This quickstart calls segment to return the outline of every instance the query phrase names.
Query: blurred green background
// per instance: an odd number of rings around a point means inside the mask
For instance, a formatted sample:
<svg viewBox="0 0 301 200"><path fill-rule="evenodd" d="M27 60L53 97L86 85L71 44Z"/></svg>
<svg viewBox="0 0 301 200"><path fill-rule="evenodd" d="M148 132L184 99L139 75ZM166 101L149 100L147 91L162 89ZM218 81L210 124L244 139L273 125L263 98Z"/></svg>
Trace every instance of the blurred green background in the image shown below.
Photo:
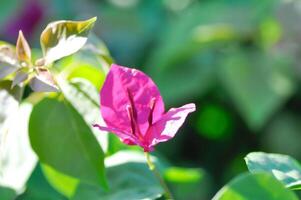
<svg viewBox="0 0 301 200"><path fill-rule="evenodd" d="M55 0L51 1L41 0L0 0L0 39L15 43L18 32L21 28L33 47L39 47L39 35L47 23L60 19L81 20L96 16L98 20L93 30L94 34L104 41L116 63L140 69L152 77L160 89L166 103L167 108L180 106L185 103L196 102L198 111L192 114L174 139L157 147L157 151L172 164L179 167L169 170L165 175L170 182L175 181L174 192L184 192L199 191L204 199L210 198L226 183L237 174L247 170L243 157L251 151L261 151L288 154L301 161L301 91L299 86L301 78L301 25L301 2L292 0L90 0ZM199 171L181 172L181 167L199 169Z"/></svg>

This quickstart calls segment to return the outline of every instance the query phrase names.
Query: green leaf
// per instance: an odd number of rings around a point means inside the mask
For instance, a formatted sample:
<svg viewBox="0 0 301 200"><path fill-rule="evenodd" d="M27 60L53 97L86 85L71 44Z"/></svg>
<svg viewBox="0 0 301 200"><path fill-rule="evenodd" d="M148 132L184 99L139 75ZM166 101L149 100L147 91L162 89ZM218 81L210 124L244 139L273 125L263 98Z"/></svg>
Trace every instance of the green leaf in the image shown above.
<svg viewBox="0 0 301 200"><path fill-rule="evenodd" d="M246 173L235 178L227 184L214 196L213 200L274 200L278 199L285 200L298 200L297 196L293 192L288 190L284 187L282 183L278 182L273 176L267 173L256 173L252 174Z"/></svg>
<svg viewBox="0 0 301 200"><path fill-rule="evenodd" d="M59 193L53 188L51 186L47 181L44 176L42 172L40 164L38 164L29 179L27 183L25 192L22 195L18 196L16 200L68 200L64 196Z"/></svg>
<svg viewBox="0 0 301 200"><path fill-rule="evenodd" d="M3 200L11 200L15 199L16 195L16 192L15 191L11 189L6 187L1 187L0 185L0 199Z"/></svg>
<svg viewBox="0 0 301 200"><path fill-rule="evenodd" d="M207 174L203 169L197 168L191 168L173 167L169 167L171 168L167 168L164 172L164 178L168 183L169 187L175 198L176 199L185 199L194 200L205 199L209 199L211 191L211 182L208 175ZM202 188L201 190L199 189Z"/></svg>
<svg viewBox="0 0 301 200"><path fill-rule="evenodd" d="M47 179L50 185L62 194L67 197L70 198L74 195L76 189L79 183L79 180L77 179L62 173L54 169L48 165L44 164L42 164L42 170L46 179Z"/></svg>
<svg viewBox="0 0 301 200"><path fill-rule="evenodd" d="M265 148L263 149L268 152L272 152L284 154L292 156L296 158L301 158L300 143L299 141L300 137L301 128L300 119L297 112L293 112L289 109L282 109L282 111L276 114L268 124L265 128L265 130L260 140L260 145Z"/></svg>
<svg viewBox="0 0 301 200"><path fill-rule="evenodd" d="M293 189L301 189L301 167L297 160L291 157L286 155L276 154L271 154L260 152L252 152L247 155L245 159L247 165L250 172L254 173L255 172L268 172L274 175L274 177L280 181L287 187Z"/></svg>
<svg viewBox="0 0 301 200"><path fill-rule="evenodd" d="M108 64L101 59L98 58L98 56L94 55L94 53L90 51L86 51L83 47L83 50L82 50L76 54L73 55L63 59L59 61L58 65L59 69L57 70L62 70L62 74L64 74L68 80L72 79L73 78L83 78L89 80L99 91L105 79L105 74L104 69L109 69L109 68Z"/></svg>
<svg viewBox="0 0 301 200"><path fill-rule="evenodd" d="M201 180L204 172L200 169L178 168L180 167L170 167L172 168L168 168L165 172L165 178L171 182L183 183L188 182L197 182Z"/></svg>
<svg viewBox="0 0 301 200"><path fill-rule="evenodd" d="M107 200L120 199L124 200L143 199L155 199L159 197L163 194L163 191L156 179L147 166L144 155L142 153L131 151L121 151L106 159L106 166L110 189L107 193L100 188L94 187L90 185L84 184L80 184L78 189L72 200L83 200L81 199L97 200L101 198L103 200Z"/></svg>
<svg viewBox="0 0 301 200"><path fill-rule="evenodd" d="M92 127L93 124L100 124L105 125L100 112L99 96L98 92L94 86L88 81L84 79L79 78L75 78L68 82L60 79L59 84L61 89L65 97L72 105L81 115L94 134L102 148L104 152L107 152L108 146L108 136L107 132L101 131L100 130Z"/></svg>
<svg viewBox="0 0 301 200"><path fill-rule="evenodd" d="M1 138L1 144L0 148L1 152L0 157L0 185L8 187L14 189L18 193L23 192L25 185L33 170L37 162L37 158L30 146L29 138L28 133L28 127L29 117L32 110L32 105L27 103L22 103L17 110L12 113L12 116L8 118L6 125L4 134Z"/></svg>
<svg viewBox="0 0 301 200"><path fill-rule="evenodd" d="M84 46L87 40L87 37L94 24L97 18L95 17L85 21L56 21L49 24L42 33L40 40L42 49L44 54L44 58L46 63L47 64L51 63L63 57L70 55L74 53Z"/></svg>
<svg viewBox="0 0 301 200"><path fill-rule="evenodd" d="M98 57L98 62L100 62L102 69L102 70L107 71L112 63L114 62L114 60L110 54L110 53L107 47L103 41L99 39L96 35L92 33L89 37L87 42L84 47L83 50L90 54L92 53Z"/></svg>
<svg viewBox="0 0 301 200"><path fill-rule="evenodd" d="M90 129L86 124L82 117L78 113L70 104L61 102L54 99L48 99L46 98L38 103L33 109L29 124L29 131L31 144L34 150L37 154L41 162L45 163L57 170L86 182L106 187L106 181L104 173L104 154L96 139Z"/></svg>

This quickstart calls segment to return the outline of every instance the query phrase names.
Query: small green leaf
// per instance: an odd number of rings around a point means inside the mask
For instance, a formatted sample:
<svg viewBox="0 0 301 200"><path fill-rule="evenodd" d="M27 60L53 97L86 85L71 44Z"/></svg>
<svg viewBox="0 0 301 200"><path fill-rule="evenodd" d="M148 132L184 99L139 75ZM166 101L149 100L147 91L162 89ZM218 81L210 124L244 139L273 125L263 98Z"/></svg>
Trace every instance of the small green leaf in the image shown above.
<svg viewBox="0 0 301 200"><path fill-rule="evenodd" d="M271 154L260 152L254 152L248 154L245 159L247 165L250 172L254 173L255 172L268 172L274 175L275 178L282 182L285 186L289 188L298 190L301 189L301 167L299 163L295 159L291 157L286 155L276 154Z"/></svg>
<svg viewBox="0 0 301 200"><path fill-rule="evenodd" d="M285 200L298 200L297 196L291 191L290 191L283 186L283 184L278 181L271 175L267 173L256 173L252 174L246 173L235 178L226 185L214 196L213 200L274 200L278 199Z"/></svg>
<svg viewBox="0 0 301 200"><path fill-rule="evenodd" d="M152 173L148 168L145 160L145 156L141 153L132 151L119 151L119 152L110 157L106 158L106 166L108 178L109 183L110 187L108 192L103 191L101 188L85 184L80 184L72 200L81 200L86 199L93 200L97 200L101 198L103 200L116 200L120 199L124 200L143 199L156 199L162 195L163 191L155 177Z"/></svg>
<svg viewBox="0 0 301 200"><path fill-rule="evenodd" d="M44 55L46 65L55 61L63 57L70 55L74 53L84 46L87 40L87 37L95 22L97 18L95 17L85 21L56 21L49 24L42 33L40 39L41 45Z"/></svg>
<svg viewBox="0 0 301 200"><path fill-rule="evenodd" d="M46 98L38 103L34 108L32 112L29 124L29 131L31 144L34 150L37 154L41 162L47 164L57 170L68 175L79 179L84 182L90 183L96 185L100 185L106 188L106 181L104 171L104 154L92 132L78 112L69 104Z"/></svg>

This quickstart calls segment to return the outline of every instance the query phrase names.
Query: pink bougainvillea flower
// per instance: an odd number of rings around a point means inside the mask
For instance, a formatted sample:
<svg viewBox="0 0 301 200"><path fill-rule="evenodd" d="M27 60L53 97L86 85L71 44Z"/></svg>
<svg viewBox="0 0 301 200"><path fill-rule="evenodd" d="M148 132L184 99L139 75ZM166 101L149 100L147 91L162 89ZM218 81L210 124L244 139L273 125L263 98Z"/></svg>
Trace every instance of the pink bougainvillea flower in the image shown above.
<svg viewBox="0 0 301 200"><path fill-rule="evenodd" d="M147 152L154 150L154 146L160 142L164 142L174 137L178 130L184 122L187 115L195 110L195 104L191 103L178 108L171 108L168 112L164 113L164 103L157 87L151 79L141 71L120 66L113 64L107 76L100 94L101 113L107 126L104 127L97 124L92 125L104 131L110 131L119 137L123 143L130 145L139 145Z"/></svg>

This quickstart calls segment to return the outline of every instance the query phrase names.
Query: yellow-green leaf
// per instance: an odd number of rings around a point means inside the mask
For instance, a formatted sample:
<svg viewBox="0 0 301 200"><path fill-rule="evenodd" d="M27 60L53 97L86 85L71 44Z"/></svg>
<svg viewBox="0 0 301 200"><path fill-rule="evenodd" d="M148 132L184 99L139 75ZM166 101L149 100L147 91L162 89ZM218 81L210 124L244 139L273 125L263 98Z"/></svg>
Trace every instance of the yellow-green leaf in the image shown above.
<svg viewBox="0 0 301 200"><path fill-rule="evenodd" d="M31 62L31 51L30 47L21 30L20 29L16 45L16 51L17 57L20 62L27 62L27 63Z"/></svg>
<svg viewBox="0 0 301 200"><path fill-rule="evenodd" d="M89 32L92 28L97 18L95 17L84 21L56 21L49 24L42 33L40 40L45 59L46 64L51 63L61 58L72 54L79 50L86 43Z"/></svg>

